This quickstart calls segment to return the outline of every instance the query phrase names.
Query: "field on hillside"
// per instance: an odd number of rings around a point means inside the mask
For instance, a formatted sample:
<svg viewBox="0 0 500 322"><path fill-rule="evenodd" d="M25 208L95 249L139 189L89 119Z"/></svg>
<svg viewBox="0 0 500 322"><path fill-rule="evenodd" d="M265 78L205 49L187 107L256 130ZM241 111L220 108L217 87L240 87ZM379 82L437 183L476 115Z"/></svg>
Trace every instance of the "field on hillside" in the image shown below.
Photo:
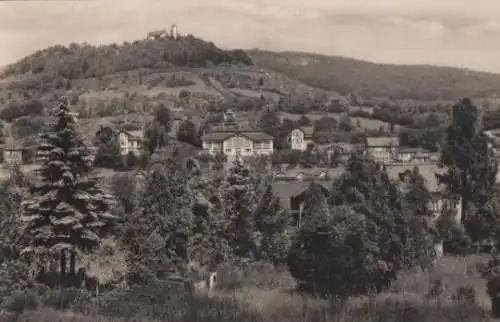
<svg viewBox="0 0 500 322"><path fill-rule="evenodd" d="M339 111L345 102L355 105L367 104L366 108L391 108L395 123L400 122L399 110L406 116L406 108L417 106L425 113L425 109L434 108L442 102L465 96L486 99L499 88L500 75L477 73L458 69L428 66L400 66L376 64L344 58L302 53L276 53L264 51L231 51L223 50L206 41L188 35L176 41L172 39L142 40L129 44L94 47L86 44L68 47L58 46L44 49L22 59L5 70L0 81L0 110L26 104L28 100L38 100L45 106L52 106L59 96L65 95L71 98L72 105L82 118L115 117L128 113L150 115L156 106L163 105L174 108L183 108L184 115L198 119L204 119L210 111L221 107L258 113L267 107L279 105L280 109L292 113L306 112L308 117L314 120L320 117L318 111ZM360 117L352 119L360 129L374 130L390 127L387 122ZM58 76L54 78L44 66L51 66L58 71ZM292 120L301 117L289 115ZM259 99L263 93L264 102ZM330 116L338 117L334 112Z"/></svg>
<svg viewBox="0 0 500 322"><path fill-rule="evenodd" d="M485 293L485 284L477 272L477 266L486 263L486 256L468 256L466 257L445 257L440 259L432 270L425 272L408 272L399 276L388 291L373 297L357 297L341 303L294 294L290 289L294 283L290 275L284 271L259 269L237 281L237 288L231 291L216 290L211 296L201 295L191 298L184 298L179 293L166 296L161 288L148 290L148 294L153 297L148 300L133 292L125 296L119 292L102 296L99 301L75 300L70 311L60 312L46 306L33 311L24 312L17 321L89 321L144 321L227 322L231 321L296 322L320 322L324 321L353 322L459 322L494 321L488 317L490 308L489 300ZM459 299L455 296L460 288L471 288L475 293L474 299ZM429 299L429 290L436 280L442 281L442 291Z"/></svg>
<svg viewBox="0 0 500 322"><path fill-rule="evenodd" d="M255 50L249 52L250 57L257 66L283 73L291 78L299 80L310 86L337 91L343 96L353 91L366 98L385 97L396 99L404 99L408 98L424 101L428 100L445 99L457 100L463 97L489 97L500 90L500 75L496 74L466 70L458 68L423 65L402 65L380 64L348 58L296 52L275 52Z"/></svg>
<svg viewBox="0 0 500 322"><path fill-rule="evenodd" d="M302 116L306 116L313 122L320 119L324 117L332 117L338 120L343 117L347 115L346 113L318 113L296 114L289 113L283 112L278 113L282 119L289 119L294 121L298 121ZM379 120L360 117L350 117L355 127L358 121L361 129L372 130L377 130L381 127L387 130L390 126L389 122L384 122ZM400 125L395 125L395 130L397 131L403 129L404 127Z"/></svg>

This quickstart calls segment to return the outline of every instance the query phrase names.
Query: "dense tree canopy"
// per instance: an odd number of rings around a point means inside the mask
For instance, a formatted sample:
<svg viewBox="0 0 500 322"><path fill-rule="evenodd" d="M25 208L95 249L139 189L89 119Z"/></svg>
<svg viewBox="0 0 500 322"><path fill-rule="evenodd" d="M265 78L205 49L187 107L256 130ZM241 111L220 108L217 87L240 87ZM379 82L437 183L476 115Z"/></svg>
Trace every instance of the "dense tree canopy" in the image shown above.
<svg viewBox="0 0 500 322"><path fill-rule="evenodd" d="M437 174L440 180L454 197L461 200L461 222L466 225L470 214L469 212L472 206L479 209L484 209L492 193L498 170L498 164L488 140L482 129L477 107L472 104L471 100L466 98L457 103L453 108L452 123L447 127L445 140L441 152L440 166L447 170L444 174Z"/></svg>
<svg viewBox="0 0 500 322"><path fill-rule="evenodd" d="M156 40L142 40L120 45L115 44L99 47L86 44L72 44L68 47L57 45L35 53L10 66L3 74L8 75L16 73L21 74L31 72L35 74L46 73L55 73L65 78L70 79L102 76L117 72L140 68L163 68L173 66L205 67L209 61L214 64L229 63L234 61L246 64L253 64L248 56L241 50L225 51L218 48L212 43L207 42L189 35L178 40L167 38Z"/></svg>

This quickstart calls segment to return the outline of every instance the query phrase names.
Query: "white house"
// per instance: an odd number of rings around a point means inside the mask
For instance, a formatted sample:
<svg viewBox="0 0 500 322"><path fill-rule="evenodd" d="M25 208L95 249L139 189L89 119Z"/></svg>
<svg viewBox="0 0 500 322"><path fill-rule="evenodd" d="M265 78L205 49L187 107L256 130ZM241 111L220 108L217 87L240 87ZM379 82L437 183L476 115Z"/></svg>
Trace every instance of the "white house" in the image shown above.
<svg viewBox="0 0 500 322"><path fill-rule="evenodd" d="M261 131L236 131L218 132L214 132L203 135L202 140L202 146L204 151L214 155L221 153L227 156L228 160L233 159L238 155L242 157L260 155L268 155L272 154L274 149L273 144L273 137Z"/></svg>
<svg viewBox="0 0 500 322"><path fill-rule="evenodd" d="M314 129L312 126L303 127L299 127L294 129L290 132L289 138L290 144L291 149L297 150L304 151L306 150L309 144L313 144L313 139L312 141Z"/></svg>
<svg viewBox="0 0 500 322"><path fill-rule="evenodd" d="M374 159L379 162L391 162L398 157L397 156L399 148L399 137L367 137L366 140L366 151L373 156Z"/></svg>
<svg viewBox="0 0 500 322"><path fill-rule="evenodd" d="M10 165L17 164L22 164L23 162L22 157L24 149L16 147L4 147L3 150L3 160L4 164Z"/></svg>
<svg viewBox="0 0 500 322"><path fill-rule="evenodd" d="M141 153L143 146L143 135L142 131L121 131L119 134L119 142L122 155L127 155L130 151L137 155Z"/></svg>
<svg viewBox="0 0 500 322"><path fill-rule="evenodd" d="M24 149L21 144L17 143L12 137L7 137L5 143L2 147L3 158L3 162L5 165L22 164L23 162L22 158Z"/></svg>
<svg viewBox="0 0 500 322"><path fill-rule="evenodd" d="M428 151L422 148L415 148L401 147L398 152L398 161L403 162L427 162L431 159L430 158Z"/></svg>
<svg viewBox="0 0 500 322"><path fill-rule="evenodd" d="M421 164L417 166L420 174L425 180L426 186L432 196L432 200L429 206L434 215L434 218L438 218L442 213L443 209L451 209L456 211L456 216L455 218L457 222L461 222L461 204L460 200L456 201L448 199L442 190L444 188L440 185L435 173L441 173L445 170L439 168L438 165L429 163L427 164ZM389 177L396 180L399 184L401 189L405 189L407 182L408 175L409 175L415 166L409 164L404 165L389 165L386 167Z"/></svg>

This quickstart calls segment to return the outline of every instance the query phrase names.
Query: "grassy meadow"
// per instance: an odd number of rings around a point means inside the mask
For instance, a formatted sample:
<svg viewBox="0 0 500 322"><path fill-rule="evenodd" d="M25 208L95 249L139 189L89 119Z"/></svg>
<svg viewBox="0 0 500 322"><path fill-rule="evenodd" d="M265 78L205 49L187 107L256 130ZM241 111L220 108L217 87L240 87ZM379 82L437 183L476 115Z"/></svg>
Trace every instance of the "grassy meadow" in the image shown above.
<svg viewBox="0 0 500 322"><path fill-rule="evenodd" d="M344 302L314 298L294 293L293 278L285 271L279 271L270 268L257 270L239 277L225 280L212 294L201 294L190 296L156 287L130 290L114 291L93 299L82 297L75 293L56 294L52 300L32 306L32 310L26 310L17 314L4 315L2 321L90 321L193 321L222 322L226 321L313 322L331 321L346 322L369 322L373 321L396 322L443 322L447 321L460 322L491 321L489 299L486 293L485 281L481 279L477 271L478 266L484 264L488 258L484 256L468 256L466 257L444 257L429 271L407 272L399 277L386 292L372 297L359 297L350 299ZM441 288L437 290L433 288L437 280L441 281ZM24 299L20 306L37 301ZM465 294L464 290L469 290L469 296L460 296L459 293ZM61 310L57 307L64 306L66 310Z"/></svg>

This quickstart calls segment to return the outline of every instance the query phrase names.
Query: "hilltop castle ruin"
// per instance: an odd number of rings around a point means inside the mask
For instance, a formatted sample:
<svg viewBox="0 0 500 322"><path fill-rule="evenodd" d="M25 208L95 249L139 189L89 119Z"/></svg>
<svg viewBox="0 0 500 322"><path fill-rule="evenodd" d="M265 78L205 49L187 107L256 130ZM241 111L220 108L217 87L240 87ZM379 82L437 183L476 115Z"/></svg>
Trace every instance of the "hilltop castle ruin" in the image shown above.
<svg viewBox="0 0 500 322"><path fill-rule="evenodd" d="M176 24L172 24L170 28L170 33L168 34L166 29L163 29L152 31L147 34L147 38L150 39L160 39L168 36L173 39L178 39L179 36L177 26Z"/></svg>

